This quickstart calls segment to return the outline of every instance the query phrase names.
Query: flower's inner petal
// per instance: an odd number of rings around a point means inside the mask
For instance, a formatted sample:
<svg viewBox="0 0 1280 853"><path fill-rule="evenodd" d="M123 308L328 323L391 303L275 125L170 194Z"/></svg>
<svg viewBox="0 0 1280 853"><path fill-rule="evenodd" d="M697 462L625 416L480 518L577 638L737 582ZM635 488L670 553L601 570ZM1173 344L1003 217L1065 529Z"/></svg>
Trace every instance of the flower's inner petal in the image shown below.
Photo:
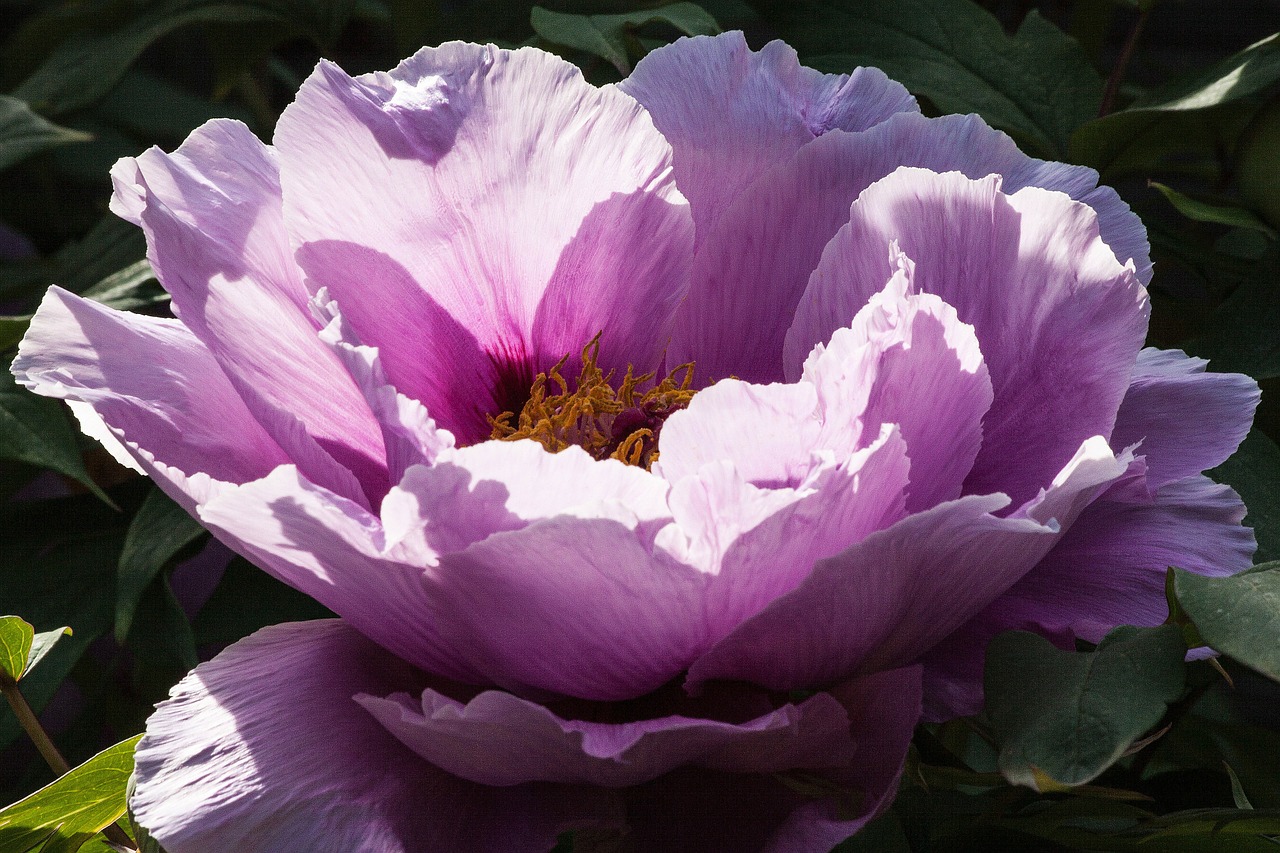
<svg viewBox="0 0 1280 853"><path fill-rule="evenodd" d="M219 361L233 386L277 442L312 480L355 500L375 501L388 487L380 432L362 396L337 359L316 337L317 329L282 220L281 194L275 154L239 122L213 121L196 130L172 155L153 148L136 158L122 159L112 171L116 189L112 209L143 227L148 240L148 257L173 300L174 311ZM361 483L353 490L349 485L352 473Z"/></svg>
<svg viewBox="0 0 1280 853"><path fill-rule="evenodd" d="M975 181L958 174L903 168L864 191L852 207L850 220L830 242L799 306L786 342L788 363L800 365L814 344L822 342L852 317L894 271L895 264L883 248L894 240L914 263L913 285L923 293L936 294L956 309L959 320L974 327L991 380L995 397L984 419L982 446L963 490L970 495L1003 491L1018 505L1032 498L1068 460L1086 438L1110 433L1145 331L1149 307L1144 287L1099 238L1094 211L1059 194L1031 188L1006 196L996 175Z"/></svg>
<svg viewBox="0 0 1280 853"><path fill-rule="evenodd" d="M541 705L498 691L485 691L464 704L428 688L418 699L402 692L384 698L368 695L357 697L361 704L406 746L436 766L462 778L487 785L509 786L537 780L615 787L641 784L680 767L696 766L741 773L763 773L837 766L850 760L856 754L848 715L839 702L825 692L738 724L679 716L620 723L605 723L563 718Z"/></svg>
<svg viewBox="0 0 1280 853"><path fill-rule="evenodd" d="M343 850L370 853L417 850L465 850L480 853L542 853L569 827L608 816L609 798L590 789L546 785L504 790L468 782L428 764L395 739L353 699L355 695L421 689L422 676L336 619L272 626L238 643L185 678L148 721L148 732L137 748L132 812L158 842L173 851L236 851L242 853Z"/></svg>
<svg viewBox="0 0 1280 853"><path fill-rule="evenodd" d="M728 206L756 177L817 137L833 129L859 131L878 124L897 112L918 110L908 91L875 68L858 68L850 75L825 75L800 65L795 51L780 41L771 42L758 52L751 51L741 31L710 37L687 38L650 52L619 87L643 104L674 149L676 182L690 202L700 240Z"/></svg>
<svg viewBox="0 0 1280 853"><path fill-rule="evenodd" d="M489 431L485 416L512 409L504 389L526 390L535 375L604 330L600 359L604 368L657 367L671 316L685 291L693 237L692 219L671 175L671 150L638 103L615 88L590 86L575 67L548 53L453 43L424 49L391 72L352 78L323 61L280 120L276 135L288 224L311 290L326 286L363 342L379 349L387 376L400 391L418 400L463 443L483 439Z"/></svg>

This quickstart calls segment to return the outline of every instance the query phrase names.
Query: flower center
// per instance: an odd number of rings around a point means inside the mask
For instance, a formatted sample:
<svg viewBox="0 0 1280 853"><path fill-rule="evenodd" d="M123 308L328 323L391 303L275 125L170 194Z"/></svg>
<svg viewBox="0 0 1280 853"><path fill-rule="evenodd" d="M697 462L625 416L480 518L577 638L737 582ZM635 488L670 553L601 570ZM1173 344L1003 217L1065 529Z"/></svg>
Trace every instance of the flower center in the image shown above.
<svg viewBox="0 0 1280 853"><path fill-rule="evenodd" d="M561 371L570 356L566 355L547 372L539 373L533 381L527 401L518 415L509 411L490 418L492 440L534 439L554 454L576 444L598 459L610 458L648 469L658 457L658 438L663 422L673 413L686 407L696 392L692 387L694 363L683 364L655 384L653 372L636 376L630 366L616 389L611 382L614 373L604 374L598 365L599 333L581 351L582 368L571 390Z"/></svg>

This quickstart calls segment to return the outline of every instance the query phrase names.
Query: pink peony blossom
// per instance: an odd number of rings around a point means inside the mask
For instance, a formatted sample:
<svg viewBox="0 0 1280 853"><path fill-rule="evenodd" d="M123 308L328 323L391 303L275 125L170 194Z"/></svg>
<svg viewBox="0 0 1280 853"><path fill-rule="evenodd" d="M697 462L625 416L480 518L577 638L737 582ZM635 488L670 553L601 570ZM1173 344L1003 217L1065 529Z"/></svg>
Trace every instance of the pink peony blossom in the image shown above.
<svg viewBox="0 0 1280 853"><path fill-rule="evenodd" d="M52 288L12 368L32 391L73 401L85 422L239 553L334 610L342 619L275 626L236 644L189 675L152 717L138 752L134 813L170 852L548 850L565 829L623 830L644 850L827 851L888 804L916 721L976 710L985 641L1011 626L1095 640L1114 625L1162 622L1167 564L1218 575L1247 567L1254 545L1238 496L1201 475L1233 452L1250 425L1257 385L1179 353L1144 349L1150 264L1142 224L1091 169L1029 159L975 116L923 117L906 91L872 68L829 77L802 67L781 42L752 53L740 34L684 40L650 54L621 85L595 88L555 55L456 43L422 50L391 72L352 77L323 61L285 112L269 147L235 121L210 121L171 155L155 149L116 164L112 210L145 229L151 260L179 319L123 314Z"/></svg>

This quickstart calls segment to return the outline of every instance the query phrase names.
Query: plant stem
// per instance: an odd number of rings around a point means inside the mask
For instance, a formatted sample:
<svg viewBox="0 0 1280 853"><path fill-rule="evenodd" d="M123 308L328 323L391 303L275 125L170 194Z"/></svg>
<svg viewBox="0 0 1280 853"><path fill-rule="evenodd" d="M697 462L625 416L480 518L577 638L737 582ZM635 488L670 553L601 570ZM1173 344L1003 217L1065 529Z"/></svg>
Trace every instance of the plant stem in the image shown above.
<svg viewBox="0 0 1280 853"><path fill-rule="evenodd" d="M1106 116L1113 110L1118 93L1126 71L1134 53L1139 39L1150 11L1149 7L1141 10L1128 35L1106 84L1098 116Z"/></svg>
<svg viewBox="0 0 1280 853"><path fill-rule="evenodd" d="M31 739L46 762L54 772L60 776L68 772L71 768L41 726L36 716L22 694L16 682L4 674L0 674L0 688L15 714L21 726Z"/></svg>

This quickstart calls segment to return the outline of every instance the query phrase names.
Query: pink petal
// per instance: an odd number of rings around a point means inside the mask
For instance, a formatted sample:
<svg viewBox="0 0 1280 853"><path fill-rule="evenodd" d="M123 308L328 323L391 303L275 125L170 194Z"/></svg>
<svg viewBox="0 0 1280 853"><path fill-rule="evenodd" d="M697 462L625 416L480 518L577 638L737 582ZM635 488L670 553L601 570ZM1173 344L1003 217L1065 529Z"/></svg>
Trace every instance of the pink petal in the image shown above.
<svg viewBox="0 0 1280 853"><path fill-rule="evenodd" d="M991 514L1008 503L1004 495L968 496L911 516L816 565L811 575L792 593L783 596L720 642L690 668L688 684L693 687L712 679L746 680L772 689L789 690L837 681L855 672L889 668L912 660L981 610L1036 565L1099 490L1125 472L1129 458L1116 459L1100 438L1090 439L1042 496L1006 518Z"/></svg>
<svg viewBox="0 0 1280 853"><path fill-rule="evenodd" d="M637 99L653 117L654 124L673 146L676 180L681 191L689 200L700 237L752 180L817 137L833 129L859 131L875 125L897 112L918 110L908 91L875 68L858 68L850 75L825 75L800 65L795 51L779 40L770 43L757 53L750 50L742 33L735 31L712 37L685 38L650 52L618 87Z"/></svg>
<svg viewBox="0 0 1280 853"><path fill-rule="evenodd" d="M352 77L323 61L281 118L276 134L289 226L312 289L327 287L364 343L378 348L388 377L401 391L423 402L439 421L466 443L488 435L484 416L510 408L538 371L579 350L602 329L601 360L604 367L656 366L666 342L666 327L686 288L693 223L671 175L670 148L637 102L612 87L598 89L585 82L575 67L548 53L452 43L422 50L391 72Z"/></svg>
<svg viewBox="0 0 1280 853"><path fill-rule="evenodd" d="M559 833L581 823L607 818L611 808L604 793L551 785L493 788L466 782L427 764L384 730L354 699L359 694L417 688L423 677L337 620L277 625L238 643L185 678L151 718L136 754L136 786L130 803L136 817L170 853L272 853L337 850L365 853L424 853L439 850L540 852L552 848Z"/></svg>
<svg viewBox="0 0 1280 853"><path fill-rule="evenodd" d="M120 437L139 446L166 465L191 474L200 473L235 484L260 478L290 459L240 398L212 355L181 322L120 312L81 298L55 286L48 290L22 343L12 368L19 381L37 394L88 403Z"/></svg>
<svg viewBox="0 0 1280 853"><path fill-rule="evenodd" d="M331 352L315 337L318 329L307 308L307 297L282 219L280 189L274 153L238 122L217 120L198 128L172 155L154 148L135 158L124 158L111 170L116 189L112 210L143 227L147 235L150 261L172 298L175 312L217 359L239 394L276 439L313 480L352 497L342 467L350 469L369 492L386 491L384 455L378 428L359 392ZM276 428L277 412L288 412L338 464L309 464L309 442L289 430Z"/></svg>
<svg viewBox="0 0 1280 853"><path fill-rule="evenodd" d="M1152 489L1221 464L1234 452L1249 430L1260 395L1257 383L1249 377L1239 374L1205 372L1206 360L1187 357L1179 351L1163 351L1149 348L1140 351L1131 383L1119 410L1111 441L1116 448L1142 442L1136 452L1147 457L1147 480Z"/></svg>
<svg viewBox="0 0 1280 853"><path fill-rule="evenodd" d="M615 787L642 784L677 768L695 766L739 773L763 773L839 766L856 754L847 713L838 701L825 692L738 724L676 715L617 724L567 719L538 704L499 691L485 691L464 704L428 688L419 699L402 692L386 697L360 695L359 702L393 734L417 754L454 775L486 785L509 786L531 781L549 781Z"/></svg>
<svg viewBox="0 0 1280 853"><path fill-rule="evenodd" d="M960 320L974 326L994 389L994 400L983 422L983 447L965 484L965 493L1006 492L1017 504L1027 501L1069 460L1081 442L1093 435L1109 435L1145 332L1149 307L1145 290L1099 238L1094 211L1060 194L1028 187L1011 196L1002 193L998 176L972 181L957 173L941 174L905 167L864 191L852 208L850 221L829 243L799 306L785 346L789 373L812 348L849 320L895 271L888 249L892 241L915 263L913 284L954 306Z"/></svg>
<svg viewBox="0 0 1280 853"><path fill-rule="evenodd" d="M1199 476L1168 483L1151 494L1140 463L1084 510L1059 542L1033 569L924 659L933 718L943 718L976 712L982 701L981 680L985 646L995 634L1015 628L1097 642L1117 625L1159 625L1169 615L1164 589L1167 568L1172 564L1205 575L1226 575L1248 568L1255 546L1252 531L1240 524L1246 511L1235 492Z"/></svg>

